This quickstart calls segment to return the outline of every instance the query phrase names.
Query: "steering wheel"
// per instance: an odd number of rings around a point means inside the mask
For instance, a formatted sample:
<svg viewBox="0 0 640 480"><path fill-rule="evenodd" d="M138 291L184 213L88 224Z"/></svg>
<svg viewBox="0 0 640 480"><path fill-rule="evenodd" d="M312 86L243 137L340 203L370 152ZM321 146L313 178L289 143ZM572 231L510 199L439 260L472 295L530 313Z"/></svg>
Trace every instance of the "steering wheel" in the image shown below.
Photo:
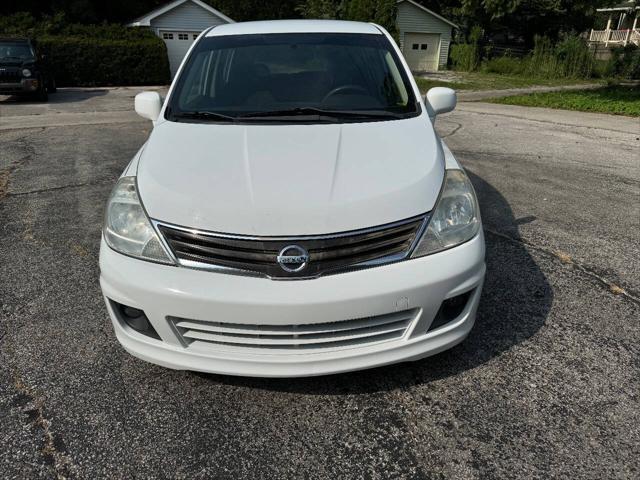
<svg viewBox="0 0 640 480"><path fill-rule="evenodd" d="M340 94L344 94L348 92L363 93L361 94L369 95L368 91L363 87L358 85L350 84L348 85L342 85L335 88L326 94L322 100L323 103L329 98L335 95Z"/></svg>

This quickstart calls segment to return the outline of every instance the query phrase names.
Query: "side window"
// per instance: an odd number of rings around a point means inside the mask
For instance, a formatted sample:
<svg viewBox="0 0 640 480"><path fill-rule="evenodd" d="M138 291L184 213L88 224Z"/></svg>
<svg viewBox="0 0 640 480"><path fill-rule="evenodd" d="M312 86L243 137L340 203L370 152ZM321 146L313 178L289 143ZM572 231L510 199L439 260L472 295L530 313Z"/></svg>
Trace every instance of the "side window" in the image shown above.
<svg viewBox="0 0 640 480"><path fill-rule="evenodd" d="M201 52L192 60L193 64L190 69L187 77L184 82L180 95L180 105L192 108L197 104L193 104L206 95L208 78L210 70L213 52Z"/></svg>
<svg viewBox="0 0 640 480"><path fill-rule="evenodd" d="M422 44L421 46L421 50L427 50L428 46L428 44Z"/></svg>
<svg viewBox="0 0 640 480"><path fill-rule="evenodd" d="M395 62L390 52L386 52L384 56L384 60L388 71L393 78L394 82L396 86L394 94L400 97L400 101L399 104L404 106L408 104L409 94L404 85L401 74L397 67Z"/></svg>
<svg viewBox="0 0 640 480"><path fill-rule="evenodd" d="M412 50L418 50L419 48L419 44L413 44L412 46Z"/></svg>

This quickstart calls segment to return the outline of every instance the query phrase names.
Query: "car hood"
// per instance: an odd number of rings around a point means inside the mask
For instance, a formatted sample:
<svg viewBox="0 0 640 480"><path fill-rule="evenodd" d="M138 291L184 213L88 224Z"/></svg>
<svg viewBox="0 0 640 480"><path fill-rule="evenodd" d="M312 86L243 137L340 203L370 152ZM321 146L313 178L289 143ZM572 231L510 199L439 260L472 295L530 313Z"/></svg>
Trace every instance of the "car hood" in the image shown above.
<svg viewBox="0 0 640 480"><path fill-rule="evenodd" d="M379 122L311 125L307 124L294 125L272 124L266 125L212 124L163 122L156 125L139 160L137 176L140 197L150 217L156 220L203 230L237 234L269 236L325 234L375 226L408 218L430 211L435 204L443 181L444 161L441 144L426 115L410 119Z"/></svg>

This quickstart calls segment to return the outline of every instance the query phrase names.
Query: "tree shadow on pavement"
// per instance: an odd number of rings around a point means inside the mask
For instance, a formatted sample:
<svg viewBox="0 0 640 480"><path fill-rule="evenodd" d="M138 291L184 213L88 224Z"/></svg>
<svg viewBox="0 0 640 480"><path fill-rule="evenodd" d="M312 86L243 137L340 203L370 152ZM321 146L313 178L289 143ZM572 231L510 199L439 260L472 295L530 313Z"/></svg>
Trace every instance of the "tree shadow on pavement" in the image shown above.
<svg viewBox="0 0 640 480"><path fill-rule="evenodd" d="M481 365L534 335L544 324L553 303L553 292L544 274L520 241L518 226L533 221L533 217L515 218L509 205L499 191L472 172L467 171L479 197L486 237L486 250L487 274L475 325L468 338L461 344L447 351L418 361L338 375L295 379L261 379L202 374L194 374L213 382L278 391L320 395L371 393L426 383L458 374Z"/></svg>
<svg viewBox="0 0 640 480"><path fill-rule="evenodd" d="M92 89L86 88L66 88L62 89L58 89L56 93L49 94L49 100L46 102L42 102L31 97L15 96L2 97L5 99L0 99L0 103L40 104L39 105L55 104L76 103L88 100L95 97L106 95L109 90L97 88Z"/></svg>
<svg viewBox="0 0 640 480"><path fill-rule="evenodd" d="M50 103L58 104L67 103L75 103L85 101L97 97L106 95L109 91L108 89L95 88L91 89L85 88L65 88L63 89L59 89L55 94L51 94L49 98Z"/></svg>

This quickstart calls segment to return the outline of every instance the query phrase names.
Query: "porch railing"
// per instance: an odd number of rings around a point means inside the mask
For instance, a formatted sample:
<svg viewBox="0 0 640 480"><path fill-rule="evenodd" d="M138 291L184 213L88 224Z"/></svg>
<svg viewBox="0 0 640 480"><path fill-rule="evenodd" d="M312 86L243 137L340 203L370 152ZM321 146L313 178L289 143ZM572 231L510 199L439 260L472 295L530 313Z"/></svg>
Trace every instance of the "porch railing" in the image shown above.
<svg viewBox="0 0 640 480"><path fill-rule="evenodd" d="M629 43L633 43L640 46L640 29L629 30L631 29L626 29L624 30L592 30L590 36L589 41L594 43L617 44L627 45Z"/></svg>

